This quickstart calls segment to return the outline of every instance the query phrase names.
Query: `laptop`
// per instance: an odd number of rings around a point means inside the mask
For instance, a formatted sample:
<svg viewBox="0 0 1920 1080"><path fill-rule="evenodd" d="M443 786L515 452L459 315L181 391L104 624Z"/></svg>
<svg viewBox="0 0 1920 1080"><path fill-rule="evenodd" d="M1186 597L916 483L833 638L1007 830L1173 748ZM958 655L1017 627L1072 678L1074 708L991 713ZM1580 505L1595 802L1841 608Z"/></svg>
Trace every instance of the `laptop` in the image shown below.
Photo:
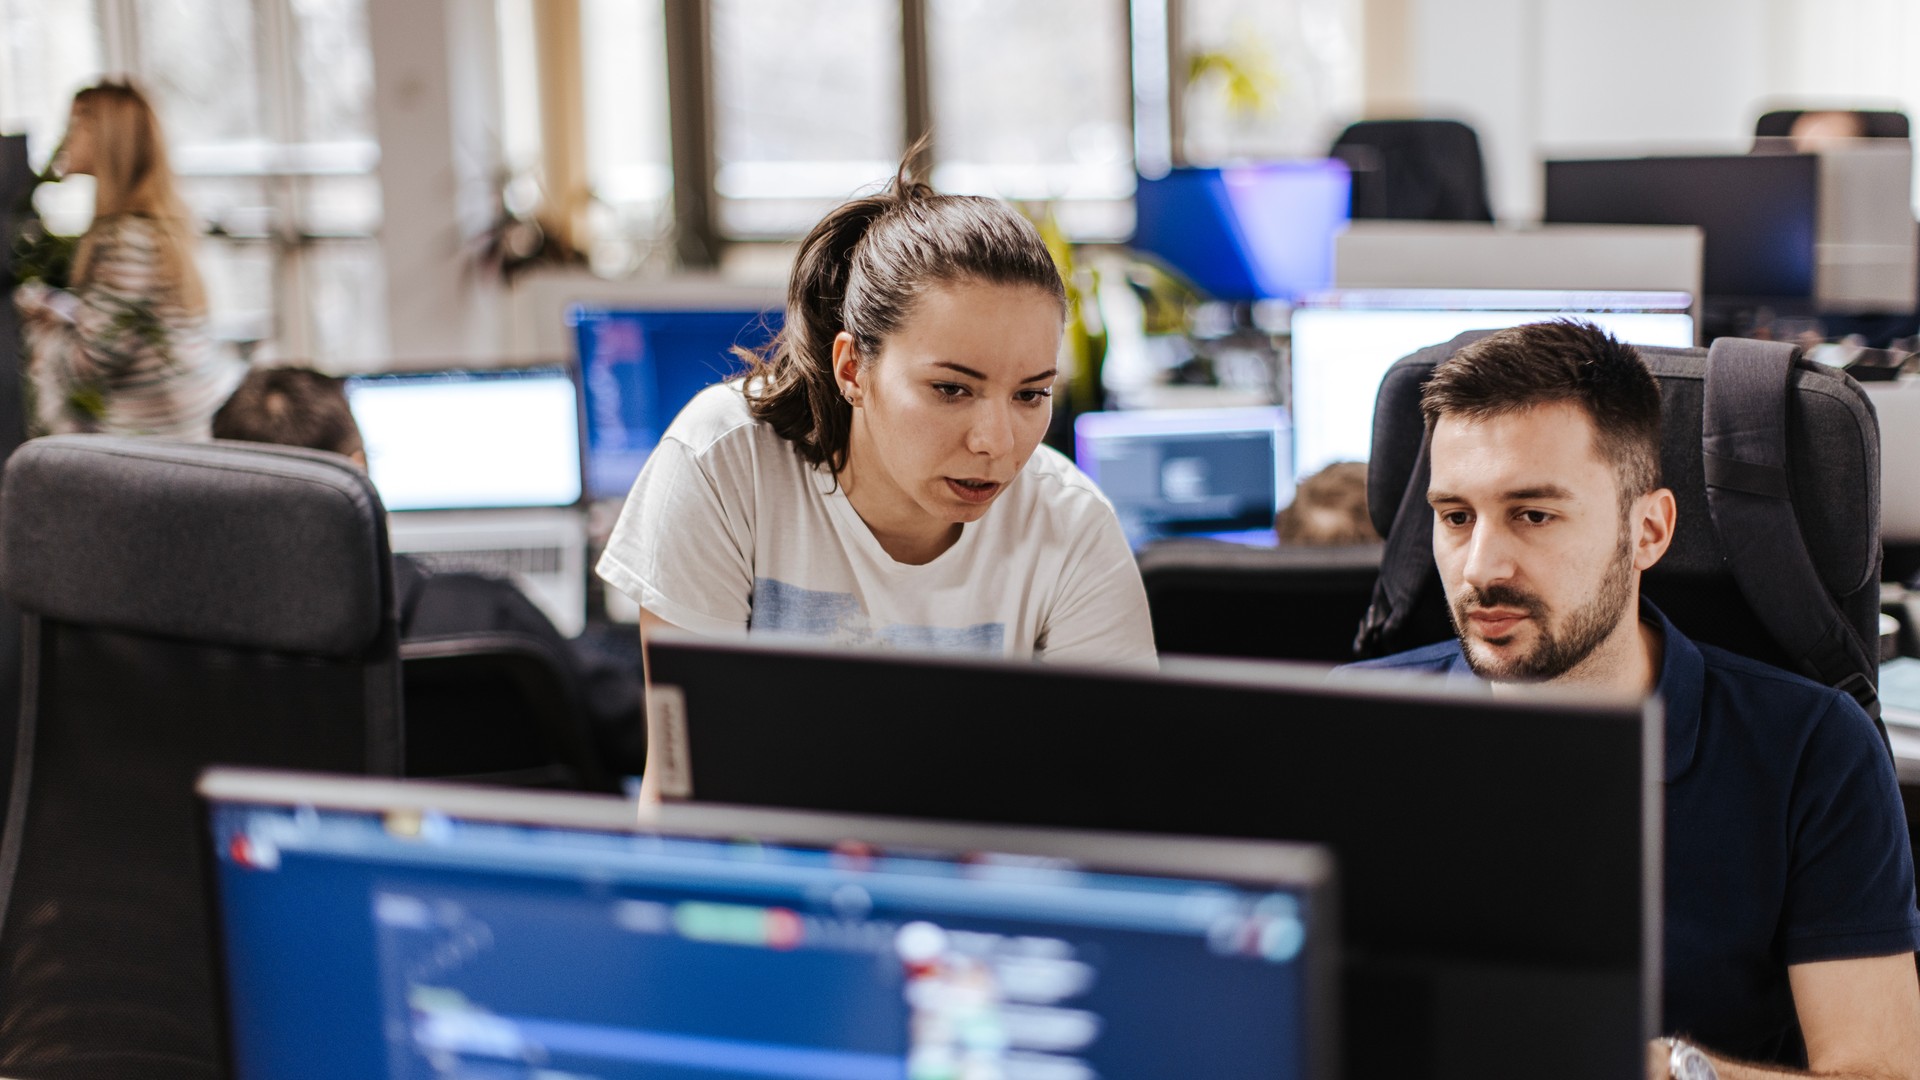
<svg viewBox="0 0 1920 1080"><path fill-rule="evenodd" d="M666 427L699 390L745 370L733 348L760 349L778 332L783 320L779 306L751 307L736 296L717 306L690 306L634 309L572 305L566 315L574 334L584 394L588 453L587 486L590 499L624 499Z"/></svg>
<svg viewBox="0 0 1920 1080"><path fill-rule="evenodd" d="M1693 298L1684 292L1633 292L1449 289L1370 289L1332 291L1314 296L1292 315L1290 361L1294 476L1303 479L1338 461L1366 461L1371 453L1375 399L1381 380L1396 360L1470 330L1497 329L1555 319L1578 319L1592 322L1629 344L1686 348L1694 346Z"/></svg>
<svg viewBox="0 0 1920 1080"><path fill-rule="evenodd" d="M664 807L643 820L620 798L219 768L203 775L229 1017L232 1074L239 1080L478 1077L902 1080L947 1077L1065 1080L1229 1076L1319 1079L1333 1076L1336 992L1331 863L1324 849L1303 845L973 826L720 807Z"/></svg>
<svg viewBox="0 0 1920 1080"><path fill-rule="evenodd" d="M565 636L577 636L585 626L587 529L582 505L583 467L579 388L567 368L554 366L522 369L437 371L359 375L347 380L348 399L366 445L369 474L388 511L392 547L437 571L482 572L514 581Z"/></svg>
<svg viewBox="0 0 1920 1080"><path fill-rule="evenodd" d="M1131 544L1136 550L1153 541L1177 537L1201 537L1273 546L1275 512L1292 498L1293 476L1290 466L1290 426L1286 410L1268 407L1228 409L1176 409L1086 413L1075 420L1076 462L1110 500Z"/></svg>

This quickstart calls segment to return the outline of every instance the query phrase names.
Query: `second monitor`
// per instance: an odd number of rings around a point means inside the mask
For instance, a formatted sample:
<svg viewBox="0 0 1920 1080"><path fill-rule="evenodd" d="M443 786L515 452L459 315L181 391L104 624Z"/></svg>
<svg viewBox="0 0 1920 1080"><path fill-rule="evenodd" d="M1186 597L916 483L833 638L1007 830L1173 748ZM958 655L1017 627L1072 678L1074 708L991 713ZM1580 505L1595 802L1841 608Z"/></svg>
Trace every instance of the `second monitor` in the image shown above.
<svg viewBox="0 0 1920 1080"><path fill-rule="evenodd" d="M1479 684L1385 676L1330 682L1316 670L1229 662L1169 661L1160 674L1056 669L1047 665L840 652L815 646L722 642L662 634L649 644L653 738L649 764L667 795L764 806L1046 826L1310 841L1330 845L1341 868L1348 1077L1534 1076L1518 1063L1550 1062L1553 1076L1600 1079L1637 1075L1659 1016L1661 790L1654 764L1661 741L1658 707L1534 695L1492 698Z"/></svg>

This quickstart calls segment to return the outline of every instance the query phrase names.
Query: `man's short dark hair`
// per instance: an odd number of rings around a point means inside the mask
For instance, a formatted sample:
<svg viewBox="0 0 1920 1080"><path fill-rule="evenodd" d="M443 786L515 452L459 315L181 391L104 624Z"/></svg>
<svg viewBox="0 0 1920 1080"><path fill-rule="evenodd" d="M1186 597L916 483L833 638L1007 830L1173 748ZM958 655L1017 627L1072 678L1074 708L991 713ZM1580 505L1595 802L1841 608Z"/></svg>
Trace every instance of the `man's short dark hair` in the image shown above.
<svg viewBox="0 0 1920 1080"><path fill-rule="evenodd" d="M1657 382L1636 350L1590 323L1570 320L1530 324L1502 330L1462 348L1438 366L1423 387L1421 403L1429 433L1442 416L1479 420L1549 404L1568 403L1582 407L1594 424L1597 449L1615 470L1622 508L1660 486L1661 398Z"/></svg>
<svg viewBox="0 0 1920 1080"><path fill-rule="evenodd" d="M213 419L213 437L308 448L350 455L363 450L362 436L350 410L343 380L309 369L289 366L252 369Z"/></svg>

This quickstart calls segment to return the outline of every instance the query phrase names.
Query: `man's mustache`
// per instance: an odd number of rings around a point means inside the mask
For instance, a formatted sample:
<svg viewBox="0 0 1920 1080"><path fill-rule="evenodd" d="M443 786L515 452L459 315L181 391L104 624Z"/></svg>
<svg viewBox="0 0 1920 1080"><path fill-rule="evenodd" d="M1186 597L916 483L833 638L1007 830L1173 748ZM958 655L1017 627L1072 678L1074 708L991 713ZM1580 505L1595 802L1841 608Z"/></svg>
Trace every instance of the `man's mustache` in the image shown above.
<svg viewBox="0 0 1920 1080"><path fill-rule="evenodd" d="M1538 615L1546 607L1537 597L1516 587L1504 585L1496 585L1483 588L1471 588L1461 596L1457 605L1462 614L1477 608L1501 608L1518 610L1530 615Z"/></svg>

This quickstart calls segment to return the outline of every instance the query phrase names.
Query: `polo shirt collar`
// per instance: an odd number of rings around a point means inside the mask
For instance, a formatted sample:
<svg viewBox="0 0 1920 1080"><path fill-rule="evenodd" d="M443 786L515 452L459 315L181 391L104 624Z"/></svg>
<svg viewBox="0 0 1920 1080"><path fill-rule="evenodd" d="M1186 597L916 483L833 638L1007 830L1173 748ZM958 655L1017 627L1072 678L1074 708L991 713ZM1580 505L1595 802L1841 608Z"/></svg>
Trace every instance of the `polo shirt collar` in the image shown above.
<svg viewBox="0 0 1920 1080"><path fill-rule="evenodd" d="M1640 621L1656 625L1662 634L1662 662L1656 689L1663 703L1665 738L1664 781L1671 783L1686 772L1694 758L1701 715L1705 680L1705 662L1697 645L1679 631L1651 601L1642 597L1640 604ZM1452 678L1475 678L1462 652L1454 655L1444 672Z"/></svg>
<svg viewBox="0 0 1920 1080"><path fill-rule="evenodd" d="M1641 602L1641 620L1658 626L1663 636L1662 666L1656 690L1663 703L1666 751L1664 780L1670 784L1686 772L1694 758L1703 705L1705 682L1705 662L1698 646L1678 630L1652 602L1643 598Z"/></svg>

